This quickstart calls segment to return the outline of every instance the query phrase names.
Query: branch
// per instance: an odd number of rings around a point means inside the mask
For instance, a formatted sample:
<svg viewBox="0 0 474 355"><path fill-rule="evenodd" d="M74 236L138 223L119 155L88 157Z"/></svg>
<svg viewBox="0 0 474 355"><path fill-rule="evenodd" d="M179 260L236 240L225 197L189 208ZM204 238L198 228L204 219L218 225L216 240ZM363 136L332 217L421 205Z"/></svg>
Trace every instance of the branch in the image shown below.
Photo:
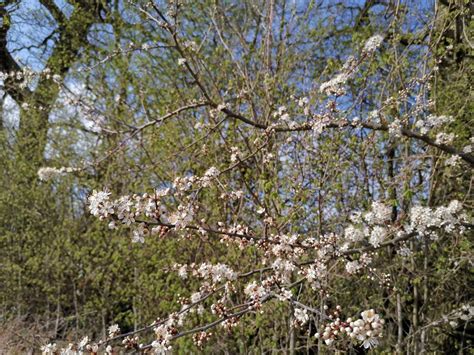
<svg viewBox="0 0 474 355"><path fill-rule="evenodd" d="M185 59L184 64L187 70L193 78L195 82L206 99L211 107L215 109L219 109L219 104L214 101L202 82L200 77L197 73L191 66L185 52L180 43L178 39L177 35L172 26L156 5L153 4L153 7L163 21L165 22L166 26L163 26L161 22L156 18L148 12L142 8L138 9L147 16L150 20L154 22L158 25L165 28L170 34L173 40L174 46L170 47L177 50L180 56ZM267 126L253 121L240 114L236 113L225 107L221 110L228 116L237 119L245 123L261 129L266 129Z"/></svg>
<svg viewBox="0 0 474 355"><path fill-rule="evenodd" d="M158 14L164 24L158 19L142 8L138 9L159 26L165 28L171 35L174 43L174 47L185 60L184 65L193 78L195 82L204 96L208 101L209 105L217 109L219 106L212 98L201 81L199 75L194 71L186 57L186 53L181 46L174 28L155 4L152 4L153 8ZM474 156L470 154L459 151L453 147L442 144L438 144L433 140L427 136L406 129L402 129L402 134L407 137L420 140L431 146L453 155L459 155L465 161L474 167ZM271 127L267 125L256 122L240 114L233 111L226 107L221 109L227 116L238 120L259 129L268 129L272 128L274 132L308 131L313 128L309 125L303 125L295 128L277 127ZM387 125L367 123L357 123L364 128L381 131L388 131ZM346 120L339 123L332 123L324 126L330 128L340 128L354 125L350 122ZM378 1L371 0L366 3L366 6L371 6L378 3Z"/></svg>
<svg viewBox="0 0 474 355"><path fill-rule="evenodd" d="M107 340L98 345L103 345L113 341L117 340L143 332L151 329L168 321L170 317L159 322L156 322L148 326L146 326L137 330L122 334L118 335ZM224 284L213 291L209 293L195 302L189 305L178 312L174 313L174 315L179 315L187 312L193 307L201 303L217 292L225 288Z"/></svg>
<svg viewBox="0 0 474 355"><path fill-rule="evenodd" d="M203 230L206 232L211 233L244 239L250 241L255 241L260 243L283 244L279 241L275 241L262 237L257 237L253 235L237 233L233 232L222 231L205 227L196 226L192 225L187 225L183 227L186 229L199 231ZM166 227L172 229L177 226L174 224L164 223L159 221L153 222L140 221L136 221L151 225L156 225ZM299 243L295 243L293 244L288 244L289 246L307 249L311 248L304 246Z"/></svg>
<svg viewBox="0 0 474 355"><path fill-rule="evenodd" d="M429 136L420 134L416 132L403 128L402 128L401 132L403 136L416 139L422 141L427 144L452 155L458 155L465 161L474 167L474 156L471 154L462 152L451 146L437 143L431 138ZM340 128L351 127L355 128L359 126L363 128L370 129L376 131L387 131L390 129L386 125L367 122L359 122L356 124L346 120L335 123L326 124L324 128ZM264 125L258 124L228 110L223 110L229 117L236 118L257 128L268 129L269 127ZM289 132L308 131L312 130L312 126L306 124L294 128L280 127L275 127L274 132Z"/></svg>
<svg viewBox="0 0 474 355"><path fill-rule="evenodd" d="M156 125L164 122L170 118L184 111L195 108L202 107L208 105L208 103L204 102L197 102L199 103L195 103L183 106L173 111L166 114L165 115L154 120L152 120L138 127L134 130L133 135L137 135L136 134L150 126Z"/></svg>
<svg viewBox="0 0 474 355"><path fill-rule="evenodd" d="M162 123L184 111L194 108L205 106L208 104L202 102L200 103L195 103L191 104L181 107L158 118L154 120L149 121L138 127L132 128L130 135L127 136L119 143L112 149L102 158L93 165L98 165L105 161L109 158L114 154L122 149L128 141L137 136L140 132L149 127L157 124Z"/></svg>
<svg viewBox="0 0 474 355"><path fill-rule="evenodd" d="M208 330L208 329L212 328L229 319L240 317L254 309L253 305L265 303L276 296L272 293L268 294L268 295L257 301L252 301L241 305L238 307L247 306L247 308L235 313L227 315L213 322L206 325L182 332L170 338L172 340L188 335ZM300 284L305 280L303 278L295 282L286 286L286 288L292 288ZM151 348L151 343L146 346L139 348L144 350Z"/></svg>
<svg viewBox="0 0 474 355"><path fill-rule="evenodd" d="M417 233L410 233L403 236L398 237L386 242L382 243L377 247L369 246L361 248L349 250L339 255L348 255L385 248L385 247L396 244L414 237ZM250 310L248 307L247 309L240 311L217 320L204 326L180 333L172 338L172 340L177 338L209 329L223 322L228 319L245 314ZM169 318L163 320L144 327L134 331L118 335L103 342L100 342L99 345L104 345L110 342L140 333L151 329L166 322ZM225 285L223 285L209 293L197 301L177 312L173 315L179 315L188 311L193 307L201 303L220 290L224 289ZM273 270L273 267L266 267L259 269L250 271L236 276L239 278L245 278L255 274ZM326 316L317 310L301 303L293 299L290 299L291 302L299 307L306 309L321 316L326 318ZM305 280L303 278L287 286L286 288L293 288ZM297 264L299 266L309 265L315 263L315 259ZM270 295L260 301L260 303L264 303L274 296ZM151 344L150 344L140 349L147 349L151 347ZM245 305L251 304L250 302Z"/></svg>
<svg viewBox="0 0 474 355"><path fill-rule="evenodd" d="M322 313L320 311L313 308L295 300L292 298L291 297L290 302L300 308L301 308L305 309L313 313L317 314L324 319L331 319Z"/></svg>
<svg viewBox="0 0 474 355"><path fill-rule="evenodd" d="M0 3L0 17L1 21L0 34L0 72L4 72L8 74L12 72L16 72L23 71L21 67L12 56L7 47L7 38L11 23L10 15L6 8L6 3ZM25 79L16 79L16 75L9 75L5 81L4 89L15 101L20 102L25 101L25 99L31 95L31 92L26 85L24 88L20 85Z"/></svg>
<svg viewBox="0 0 474 355"><path fill-rule="evenodd" d="M214 327L220 324L229 319L236 318L240 317L254 309L252 307L255 303L255 301L251 301L240 306L246 306L248 307L238 312L233 313L225 316L215 321L205 325L186 331L179 333L169 339L174 340L179 338L185 336L196 333L205 331ZM259 303L263 304L275 296L269 295L260 300ZM141 347L140 350L150 349L153 345L149 344L148 345Z"/></svg>
<svg viewBox="0 0 474 355"><path fill-rule="evenodd" d="M243 305L241 306L247 306L247 308L235 313L227 315L213 322L206 325L182 332L172 337L171 340L172 340L188 335L199 332L205 331L216 326L217 325L229 319L239 317L252 310L251 306L255 303L254 302L250 302ZM267 301L272 296L268 296L268 297L264 299L261 301L262 303Z"/></svg>
<svg viewBox="0 0 474 355"><path fill-rule="evenodd" d="M377 247L371 245L369 246L353 249L351 249L341 253L341 255L345 255L344 256L371 251L378 250L386 247L395 245L403 241L406 241L416 236L418 234L414 232L413 232L395 238L391 240L382 243Z"/></svg>

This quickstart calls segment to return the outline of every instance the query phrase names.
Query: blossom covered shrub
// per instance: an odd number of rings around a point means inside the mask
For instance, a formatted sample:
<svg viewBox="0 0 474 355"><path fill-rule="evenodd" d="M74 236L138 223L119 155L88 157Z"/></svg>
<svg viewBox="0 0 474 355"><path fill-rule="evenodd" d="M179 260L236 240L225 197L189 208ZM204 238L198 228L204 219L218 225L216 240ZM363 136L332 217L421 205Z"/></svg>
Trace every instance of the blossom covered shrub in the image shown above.
<svg viewBox="0 0 474 355"><path fill-rule="evenodd" d="M432 41L438 12L414 12L368 1L352 22L342 3L269 1L261 5L249 1L188 3L179 1L132 1L112 9L101 3L94 10L96 25L85 15L91 39L76 67L0 72L2 82L23 89L47 82L55 99L35 97L18 105L22 119L40 117L52 126L36 134L18 135L19 156L30 163L36 176L18 180L24 196L29 197L29 186L43 197L20 206L29 218L8 228L18 235L39 229L41 238L33 239L33 253L44 255L35 272L54 259L58 282L43 286L47 324L55 324L51 341L40 346L44 354L221 352L226 353L285 352L352 353L366 350L421 353L449 348L454 338L459 348L469 346L466 336L474 312L464 286L471 261L469 236L472 232L472 176L474 139L456 115L437 104L438 93L433 89L445 70ZM12 267L12 285L24 285L22 269ZM20 237L19 248L9 254L8 262L25 251ZM60 17L61 10L49 3L50 14ZM73 2L75 11L84 11L82 2ZM16 168L14 163L4 179L9 180ZM46 158L33 160L37 150ZM18 138L6 136L6 145ZM77 255L71 251L87 244ZM15 214L9 206L1 210ZM27 287L40 283L27 281Z"/></svg>
<svg viewBox="0 0 474 355"><path fill-rule="evenodd" d="M245 154L236 146L228 148L229 162L227 166L207 168L202 175L186 174L164 183L165 187L140 194L113 197L112 190L93 191L88 198L88 210L111 229L126 228L130 230L131 243L146 243L149 238L177 238L183 241L194 238L214 239L230 248L251 249L259 254L258 269L244 270L225 264L225 258L217 263L187 264L175 264L171 269L183 279L196 278L202 285L181 302L181 309L137 331L121 335L117 326L110 326L108 338L95 342L86 337L79 343L61 351L78 350L114 352L114 346L143 351L151 350L159 354L173 351L173 340L191 334L194 342L199 348L212 337L215 328L231 332L246 314L268 312L272 310L264 305L270 302L286 302L294 308L293 327L304 328L309 321L311 314L319 320L318 331L312 336L323 341L326 346L342 349L358 346L373 348L383 341L385 320L376 310L360 307L359 316L344 319L340 305L331 311L326 304L320 310L299 301L295 289L305 285L321 296L323 304L331 298L329 276L337 265L342 263L347 274L354 279L373 272L372 264L379 255L379 250L389 247L405 259L413 252L406 244L414 240L423 243L435 241L441 236L462 235L469 221L461 202L454 200L444 206L432 208L414 204L399 218L393 215L394 207L381 200L373 202L367 211L353 211L343 228L325 233L291 233L291 226L278 223L265 203L258 210L253 207L229 220L219 220L212 223L206 219L206 207L201 201L207 190L216 191L225 204L244 203L253 191L232 188L234 173L281 134L285 134L289 143L296 132L306 132L303 137L306 143L316 140L326 129L349 127L379 131L387 131L389 140L415 137L439 149L452 153L451 140L439 132L434 141L428 137L429 131L450 121L433 116L411 122L411 115L405 115L388 125L385 121L385 105L390 106L395 98L387 98L379 110L372 111L365 120L350 117L338 104L338 98L345 96L347 83L357 72L362 64L376 55L376 50L383 42L383 35L375 35L367 40L359 58L349 57L339 73L332 79L320 85L319 92L329 95L322 109L317 106L311 91L307 96L292 99L295 103L292 111L281 105L273 114L274 122L265 126L249 121L231 108L228 103L220 104L214 103L205 89L201 88L204 99L201 103L210 107L212 115L235 118L258 130L249 153ZM155 8L162 20L156 20L147 10L142 9L147 17L169 31L176 47L182 56L177 62L199 81L198 74L185 56L196 50L181 41L174 26ZM195 312L202 314L207 311L215 318L213 322L187 330L187 318ZM73 171L77 168L43 168L38 172L41 180ZM403 90L402 99L409 99L411 90L427 80L416 78ZM139 333L153 330L155 340L142 344ZM451 155L472 164L472 156L468 153L461 152ZM275 154L268 152L262 155L262 165L275 161ZM60 351L53 343L43 347L43 353L54 353ZM390 274L385 274L380 282L389 284ZM150 121L136 130L141 130L154 123ZM285 176L286 167L283 162L280 168ZM234 299L242 299L237 305ZM286 149L284 143L279 149Z"/></svg>

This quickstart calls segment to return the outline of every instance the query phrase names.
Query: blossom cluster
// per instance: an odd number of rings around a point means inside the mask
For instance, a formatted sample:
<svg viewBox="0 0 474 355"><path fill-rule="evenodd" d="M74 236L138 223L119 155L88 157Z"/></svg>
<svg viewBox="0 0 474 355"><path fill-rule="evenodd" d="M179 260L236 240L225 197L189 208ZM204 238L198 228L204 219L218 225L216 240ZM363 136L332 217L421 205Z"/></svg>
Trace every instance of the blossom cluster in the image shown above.
<svg viewBox="0 0 474 355"><path fill-rule="evenodd" d="M421 134L426 134L433 129L440 127L444 125L452 123L454 120L452 116L447 116L443 115L439 116L433 115L428 115L426 118L417 120L415 124L415 127L419 129Z"/></svg>
<svg viewBox="0 0 474 355"><path fill-rule="evenodd" d="M370 244L375 247L379 247L381 243L385 240L388 234L387 224L389 226L392 212L390 207L379 201L374 201L371 206L371 210L365 213L361 213L357 212L353 213L350 219L353 223L345 228L344 233L345 239L349 242L354 243L362 241L368 236Z"/></svg>
<svg viewBox="0 0 474 355"><path fill-rule="evenodd" d="M259 285L255 280L247 285L244 291L244 293L252 299L262 299L267 293L266 289L261 285Z"/></svg>
<svg viewBox="0 0 474 355"><path fill-rule="evenodd" d="M284 125L291 129L295 129L298 125L297 117L299 113L305 116L311 116L310 107L310 100L307 96L300 97L296 97L292 96L291 99L290 104L295 107L295 112L291 114L288 107L284 105L278 107L276 111L273 113L273 117L277 120L275 124Z"/></svg>
<svg viewBox="0 0 474 355"><path fill-rule="evenodd" d="M61 75L53 73L51 69L46 67L41 71L34 71L33 69L26 67L16 71L4 72L0 72L0 80L3 81L10 79L14 80L19 82L19 87L22 89L33 83L36 78L44 78L49 80L51 79L56 83L60 83L62 79Z"/></svg>
<svg viewBox="0 0 474 355"><path fill-rule="evenodd" d="M361 57L357 60L351 56L347 59L340 73L328 81L321 84L319 90L323 93L329 94L333 94L338 96L343 94L344 90L342 86L354 75L362 61L366 57L373 54L377 48L383 43L383 38L380 34L376 34L367 40L364 46Z"/></svg>
<svg viewBox="0 0 474 355"><path fill-rule="evenodd" d="M294 310L294 314L293 314L295 321L295 325L300 327L307 323L309 320L309 315L307 310L302 308L295 308Z"/></svg>
<svg viewBox="0 0 474 355"><path fill-rule="evenodd" d="M406 228L407 233L415 231L420 235L434 240L438 239L440 230L449 233L451 233L457 230L461 233L464 231L463 222L468 220L466 214L462 212L462 203L456 200L452 200L447 206L441 206L434 208L419 206L414 206L410 211L410 224Z"/></svg>
<svg viewBox="0 0 474 355"><path fill-rule="evenodd" d="M179 276L183 279L188 279L188 272L191 271L193 276L203 279L207 279L215 283L222 282L228 280L228 281L235 280L238 274L228 266L221 263L213 265L208 263L203 263L199 265L193 264L189 265L185 265L175 264L173 269L178 270Z"/></svg>
<svg viewBox="0 0 474 355"><path fill-rule="evenodd" d="M340 306L328 317L334 319L325 325L322 333L316 333L315 337L323 339L326 345L331 345L336 341L343 341L345 340L354 343L360 344L365 348L371 348L377 346L379 342L379 339L383 337L383 328L385 321L372 309L363 311L361 314L361 318L355 320L351 318L349 318L343 322L339 317Z"/></svg>
<svg viewBox="0 0 474 355"><path fill-rule="evenodd" d="M137 224L132 233L133 237L132 242L144 242L144 237L150 233L155 234L161 232L161 227L157 226L149 229L148 225L136 219L140 216L144 216L163 223L170 223L181 224L186 223L189 219L188 215L191 215L187 211L183 212L179 209L175 214L168 215L165 205L161 203L161 199L169 194L169 189L156 190L153 194L148 194L128 196L123 196L115 200L110 199L111 193L105 190L101 191L94 190L88 200L90 213L102 220L110 220L108 228L113 229L117 228L117 221L129 226L136 222Z"/></svg>
<svg viewBox="0 0 474 355"><path fill-rule="evenodd" d="M347 273L351 274L355 274L362 270L366 270L367 266L371 264L372 260L372 258L370 254L366 253L362 253L359 259L360 260L356 260L348 261L345 266Z"/></svg>
<svg viewBox="0 0 474 355"><path fill-rule="evenodd" d="M168 324L162 324L154 328L155 335L156 339L151 343L152 347L156 354L163 354L170 350L171 348L170 342L173 336L177 334L177 330L172 324L172 322L168 322Z"/></svg>
<svg viewBox="0 0 474 355"><path fill-rule="evenodd" d="M70 343L64 348L59 348L56 343L50 343L41 347L42 354L46 355L50 354L73 355L77 355L82 354L85 352L93 353L97 353L99 348L99 344L95 343L91 343L89 337L85 336L77 343ZM106 348L106 354L112 354L111 347Z"/></svg>
<svg viewBox="0 0 474 355"><path fill-rule="evenodd" d="M67 167L56 168L52 167L42 167L37 172L38 176L41 181L48 181L61 176L65 175L65 174L74 172L78 170L78 169Z"/></svg>
<svg viewBox="0 0 474 355"><path fill-rule="evenodd" d="M380 202L373 202L371 210L365 213L355 212L351 217L352 224L348 225L343 232L347 243L355 243L365 241L368 237L368 243L378 249L390 235L404 236L415 232L419 236L428 237L434 240L438 238L440 230L450 234L456 231L461 233L464 231L463 222L467 221L467 217L462 211L462 205L458 200L453 200L446 206L441 206L433 208L415 205L409 211L407 220L400 226L396 227L392 225L391 216L391 208ZM348 244L344 244L342 249L347 248ZM348 268L354 269L353 265Z"/></svg>

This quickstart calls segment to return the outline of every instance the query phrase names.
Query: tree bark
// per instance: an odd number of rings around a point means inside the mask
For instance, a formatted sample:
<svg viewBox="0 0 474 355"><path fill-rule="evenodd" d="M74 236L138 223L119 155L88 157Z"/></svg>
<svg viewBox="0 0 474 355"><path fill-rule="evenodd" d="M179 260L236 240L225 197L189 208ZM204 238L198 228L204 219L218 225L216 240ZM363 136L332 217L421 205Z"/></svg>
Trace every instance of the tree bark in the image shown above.
<svg viewBox="0 0 474 355"><path fill-rule="evenodd" d="M45 64L45 68L50 72L40 74L37 87L33 90L24 85L23 79L17 79L15 75L8 77L5 81L5 91L20 107L20 122L16 140L18 157L27 161L32 170L36 170L41 166L46 145L49 126L49 115L58 97L60 90L60 85L68 71L76 61L81 49L88 44L87 35L92 24L100 21L96 10L95 1L89 2L74 2L74 10L68 20L52 1L44 0L40 2L46 7L57 22L58 39L49 58ZM2 25L0 29L0 71L7 73L21 72L23 68L14 60L7 47L7 35L10 28L10 17L5 4L0 6L0 17L3 17Z"/></svg>

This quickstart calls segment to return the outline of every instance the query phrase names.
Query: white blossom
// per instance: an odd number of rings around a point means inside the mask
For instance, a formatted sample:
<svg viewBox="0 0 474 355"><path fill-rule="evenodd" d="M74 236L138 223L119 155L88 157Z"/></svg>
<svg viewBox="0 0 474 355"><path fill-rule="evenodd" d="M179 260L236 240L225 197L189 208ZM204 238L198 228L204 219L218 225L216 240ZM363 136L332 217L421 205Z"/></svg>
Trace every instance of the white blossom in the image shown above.
<svg viewBox="0 0 474 355"><path fill-rule="evenodd" d="M397 139L401 137L402 135L402 126L400 120L396 119L389 124L388 128L389 136L395 139Z"/></svg>
<svg viewBox="0 0 474 355"><path fill-rule="evenodd" d="M187 273L187 269L185 265L181 266L178 270L178 273L179 277L183 279L187 279L188 275Z"/></svg>
<svg viewBox="0 0 474 355"><path fill-rule="evenodd" d="M190 299L192 303L196 303L199 302L202 297L202 294L200 292L196 292L191 295Z"/></svg>
<svg viewBox="0 0 474 355"><path fill-rule="evenodd" d="M132 242L135 243L144 243L145 239L145 235L149 234L148 233L148 231L143 223L141 224L139 224L132 232Z"/></svg>
<svg viewBox="0 0 474 355"><path fill-rule="evenodd" d="M215 283L224 281L229 280L233 280L237 277L237 273L232 270L231 268L224 264L219 264L221 263L215 265L203 263L196 272L202 277L211 279Z"/></svg>
<svg viewBox="0 0 474 355"><path fill-rule="evenodd" d="M42 346L40 349L44 355L49 354L54 354L57 350L57 345L54 343L49 343L49 344Z"/></svg>
<svg viewBox="0 0 474 355"><path fill-rule="evenodd" d="M284 301L290 300L293 296L291 290L286 289L282 289L276 296L279 300Z"/></svg>
<svg viewBox="0 0 474 355"><path fill-rule="evenodd" d="M303 107L307 105L308 105L309 101L309 98L307 97L303 97L298 100L298 106Z"/></svg>
<svg viewBox="0 0 474 355"><path fill-rule="evenodd" d="M309 318L309 317L308 313L306 309L296 308L295 307L294 314L295 320L301 325L303 325L308 322Z"/></svg>
<svg viewBox="0 0 474 355"><path fill-rule="evenodd" d="M365 44L364 47L363 51L366 53L372 53L382 44L383 40L383 36L379 34L376 34L368 39Z"/></svg>
<svg viewBox="0 0 474 355"><path fill-rule="evenodd" d="M343 72L336 75L335 77L328 81L321 84L319 88L320 92L330 94L337 93L341 86L346 83L350 76L348 73Z"/></svg>
<svg viewBox="0 0 474 355"><path fill-rule="evenodd" d="M180 205L179 207L178 205L178 210L171 214L168 218L168 222L174 225L175 229L179 230L183 229L193 221L194 213L194 212L191 206L186 206Z"/></svg>
<svg viewBox="0 0 474 355"><path fill-rule="evenodd" d="M410 223L407 227L407 232L415 231L421 235L428 236L433 239L437 239L438 236L437 231L440 229L450 232L454 231L460 224L460 222L465 218L460 213L462 205L459 201L453 199L448 206L440 206L434 209L429 207L417 206L412 207L410 211Z"/></svg>
<svg viewBox="0 0 474 355"><path fill-rule="evenodd" d="M152 347L156 355L157 354L164 354L170 350L171 349L170 342L172 335L171 330L169 326L165 324L155 327L154 329L156 340L152 342Z"/></svg>
<svg viewBox="0 0 474 355"><path fill-rule="evenodd" d="M452 156L447 159L446 158L445 165L454 167L459 166L462 160L460 156L458 155L452 155Z"/></svg>
<svg viewBox="0 0 474 355"><path fill-rule="evenodd" d="M111 325L108 329L109 337L112 337L116 335L120 332L120 328L119 328L118 324L115 324Z"/></svg>
<svg viewBox="0 0 474 355"><path fill-rule="evenodd" d="M354 227L353 225L349 225L349 226L345 228L344 233L345 238L350 241L353 242L357 242L363 240L368 233L368 231L361 228Z"/></svg>
<svg viewBox="0 0 474 355"><path fill-rule="evenodd" d="M37 172L38 176L41 181L48 181L61 176L65 175L66 173L70 173L76 171L76 169L68 167L62 167L58 169L57 168L49 167L42 167Z"/></svg>
<svg viewBox="0 0 474 355"><path fill-rule="evenodd" d="M84 349L89 342L89 340L88 336L85 336L78 344L78 348L80 349Z"/></svg>
<svg viewBox="0 0 474 355"><path fill-rule="evenodd" d="M370 235L369 242L372 246L377 247L379 247L381 243L385 240L387 232L387 230L383 227L379 226L375 226L372 230Z"/></svg>
<svg viewBox="0 0 474 355"><path fill-rule="evenodd" d="M256 281L253 281L245 287L244 293L252 299L261 299L267 295L267 292L263 286L259 285L258 285Z"/></svg>
<svg viewBox="0 0 474 355"><path fill-rule="evenodd" d="M350 261L345 264L346 271L350 274L354 274L358 272L361 268L362 267L358 261Z"/></svg>
<svg viewBox="0 0 474 355"><path fill-rule="evenodd" d="M406 246L401 246L397 251L398 254L403 257L408 257L412 255L412 253L411 249Z"/></svg>
<svg viewBox="0 0 474 355"><path fill-rule="evenodd" d="M234 163L238 161L241 156L242 153L240 152L239 148L234 146L234 147L229 148L231 149L231 162Z"/></svg>
<svg viewBox="0 0 474 355"><path fill-rule="evenodd" d="M155 354L160 355L165 354L170 350L170 346L160 341L154 340L151 345Z"/></svg>
<svg viewBox="0 0 474 355"><path fill-rule="evenodd" d="M436 135L436 138L435 143L437 144L444 145L452 143L455 137L453 133L447 133L441 132Z"/></svg>
<svg viewBox="0 0 474 355"><path fill-rule="evenodd" d="M203 187L207 187L210 186L211 181L219 176L219 170L213 166L206 171L204 175L201 179L201 183Z"/></svg>
<svg viewBox="0 0 474 355"><path fill-rule="evenodd" d="M110 202L109 197L111 193L105 190L103 191L98 191L94 190L92 194L88 199L89 203L89 209L92 215L99 217L107 217L111 214L113 214L113 206Z"/></svg>
<svg viewBox="0 0 474 355"><path fill-rule="evenodd" d="M369 225L378 224L384 224L390 221L391 215L391 208L383 203L378 201L374 201L373 203L372 201L371 211L366 213L364 216L364 218Z"/></svg>

